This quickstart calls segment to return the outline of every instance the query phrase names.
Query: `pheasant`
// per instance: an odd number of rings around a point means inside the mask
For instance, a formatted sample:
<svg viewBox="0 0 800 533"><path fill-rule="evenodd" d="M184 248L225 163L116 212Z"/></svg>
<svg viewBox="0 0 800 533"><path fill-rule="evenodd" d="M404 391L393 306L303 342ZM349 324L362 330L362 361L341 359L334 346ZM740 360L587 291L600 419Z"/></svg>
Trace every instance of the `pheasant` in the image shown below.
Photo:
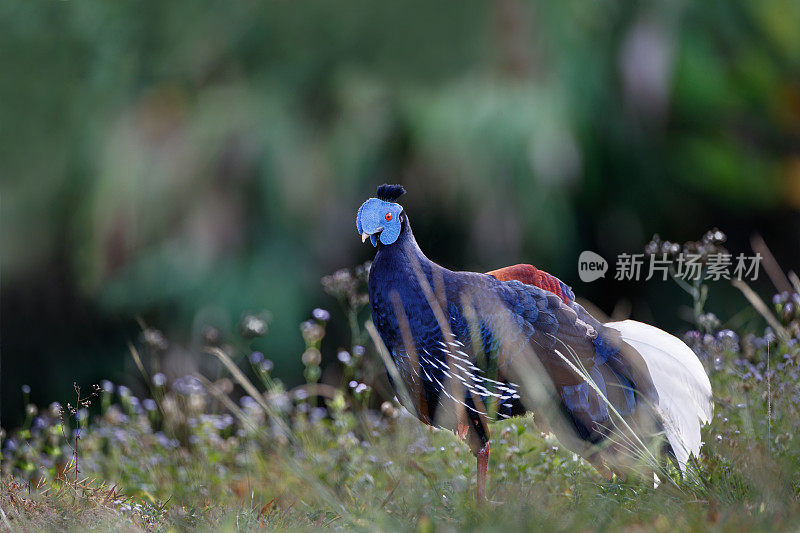
<svg viewBox="0 0 800 533"><path fill-rule="evenodd" d="M588 460L604 477L646 472L664 451L684 471L691 455L699 456L702 424L710 422L713 412L712 391L708 377L695 353L679 339L653 326L631 320L602 324L577 303L571 289L557 278L528 264L520 264L484 273L450 271L427 258L414 239L409 217L397 200L406 191L400 185L380 185L376 198L369 198L357 211L356 225L363 242L368 239L377 250L368 280L372 321L390 357L386 359L390 380L404 406L424 423L453 431L466 441L477 460L477 499L485 500L489 450L489 423L533 412L538 427L553 433L562 445Z"/></svg>

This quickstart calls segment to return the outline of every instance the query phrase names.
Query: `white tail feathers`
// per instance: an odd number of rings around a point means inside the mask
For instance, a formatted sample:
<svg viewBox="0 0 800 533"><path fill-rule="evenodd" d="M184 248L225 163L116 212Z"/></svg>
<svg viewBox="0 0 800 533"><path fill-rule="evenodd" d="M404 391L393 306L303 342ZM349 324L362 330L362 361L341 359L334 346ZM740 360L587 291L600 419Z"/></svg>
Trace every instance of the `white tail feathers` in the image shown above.
<svg viewBox="0 0 800 533"><path fill-rule="evenodd" d="M693 351L678 338L655 327L631 320L618 321L605 325L619 331L623 340L639 352L646 364L659 397L657 409L662 419L665 433L682 471L685 471L686 464L691 454L698 456L701 445L701 436L700 431L702 424L709 423L713 415L712 389L709 380L701 363Z"/></svg>

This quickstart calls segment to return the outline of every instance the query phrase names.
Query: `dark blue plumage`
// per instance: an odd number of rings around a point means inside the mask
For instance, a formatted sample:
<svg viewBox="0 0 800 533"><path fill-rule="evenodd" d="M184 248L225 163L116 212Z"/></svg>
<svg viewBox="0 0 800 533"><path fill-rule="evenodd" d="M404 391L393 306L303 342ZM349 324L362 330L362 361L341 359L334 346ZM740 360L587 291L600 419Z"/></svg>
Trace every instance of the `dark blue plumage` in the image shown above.
<svg viewBox="0 0 800 533"><path fill-rule="evenodd" d="M709 421L713 411L710 384L698 359L684 343L657 328L630 320L602 325L577 303L571 289L556 278L529 265L514 265L485 274L450 271L429 260L416 244L407 213L395 201L405 192L401 186L384 185L378 188L378 197L367 200L358 210L355 228L378 249L369 276L369 294L373 322L393 361L401 383L392 384L409 392L400 399L425 423L458 431L478 458L478 497L483 497L488 456L488 422L533 411L537 423L554 432L562 444L586 457L605 476L618 467L637 469L630 461L632 448L643 447L645 455L653 456L649 443L665 443L683 470L690 455L700 453L700 423Z"/></svg>
<svg viewBox="0 0 800 533"><path fill-rule="evenodd" d="M652 383L635 383L632 371L619 356L620 344L613 331L599 323L571 298L566 302L554 293L517 281L501 281L488 274L450 271L429 260L421 251L414 238L407 214L401 213L402 229L396 241L389 245L380 244L370 272L369 293L373 321L392 357L414 405L408 406L426 423L454 429L465 422L473 431L472 450L481 449L487 440L486 421L522 414L537 407L524 401L514 368L514 358L538 358L533 368L545 372L553 385L551 393L561 405L578 438L594 444L601 439L610 417L608 409L597 393L565 359L587 370L606 397L612 398L610 387L616 387L619 400L615 406L624 417L635 410L638 392L643 391L653 398ZM436 307L442 312L437 320ZM568 287L563 291L572 296Z"/></svg>

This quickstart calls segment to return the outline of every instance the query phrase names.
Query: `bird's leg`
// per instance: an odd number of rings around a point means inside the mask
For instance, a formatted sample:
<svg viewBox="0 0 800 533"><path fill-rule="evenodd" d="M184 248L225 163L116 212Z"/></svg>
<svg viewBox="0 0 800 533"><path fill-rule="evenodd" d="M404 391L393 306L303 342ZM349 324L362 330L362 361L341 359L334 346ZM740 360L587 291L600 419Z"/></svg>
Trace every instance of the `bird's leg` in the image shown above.
<svg viewBox="0 0 800 533"><path fill-rule="evenodd" d="M471 451L476 456L477 462L477 489L476 496L479 503L486 501L486 482L488 466L489 452L489 433L485 416L471 416L466 420L461 420L458 425L457 434L464 434ZM471 404L472 399L468 397L467 400ZM466 432L461 428L466 425ZM480 412L473 409L473 413ZM466 412L462 413L466 417Z"/></svg>
<svg viewBox="0 0 800 533"><path fill-rule="evenodd" d="M477 454L477 501L480 503L486 501L486 497L485 493L489 454L489 446L487 442L480 450Z"/></svg>
<svg viewBox="0 0 800 533"><path fill-rule="evenodd" d="M614 472L608 467L602 457L599 453L594 453L587 458L588 461L603 478L607 481L611 481L613 477Z"/></svg>

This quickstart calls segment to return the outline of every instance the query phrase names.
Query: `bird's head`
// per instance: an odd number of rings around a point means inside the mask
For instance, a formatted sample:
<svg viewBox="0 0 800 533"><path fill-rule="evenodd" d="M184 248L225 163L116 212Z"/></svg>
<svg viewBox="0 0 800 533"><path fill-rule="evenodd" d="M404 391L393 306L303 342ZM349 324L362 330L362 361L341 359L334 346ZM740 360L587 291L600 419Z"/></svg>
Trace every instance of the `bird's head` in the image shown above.
<svg viewBox="0 0 800 533"><path fill-rule="evenodd" d="M371 198L364 202L357 212L356 223L357 230L364 242L369 236L372 246L377 246L379 241L384 245L389 245L395 242L400 235L402 228L403 207L395 201L406 192L401 185L389 185L385 184L378 187L376 198Z"/></svg>

